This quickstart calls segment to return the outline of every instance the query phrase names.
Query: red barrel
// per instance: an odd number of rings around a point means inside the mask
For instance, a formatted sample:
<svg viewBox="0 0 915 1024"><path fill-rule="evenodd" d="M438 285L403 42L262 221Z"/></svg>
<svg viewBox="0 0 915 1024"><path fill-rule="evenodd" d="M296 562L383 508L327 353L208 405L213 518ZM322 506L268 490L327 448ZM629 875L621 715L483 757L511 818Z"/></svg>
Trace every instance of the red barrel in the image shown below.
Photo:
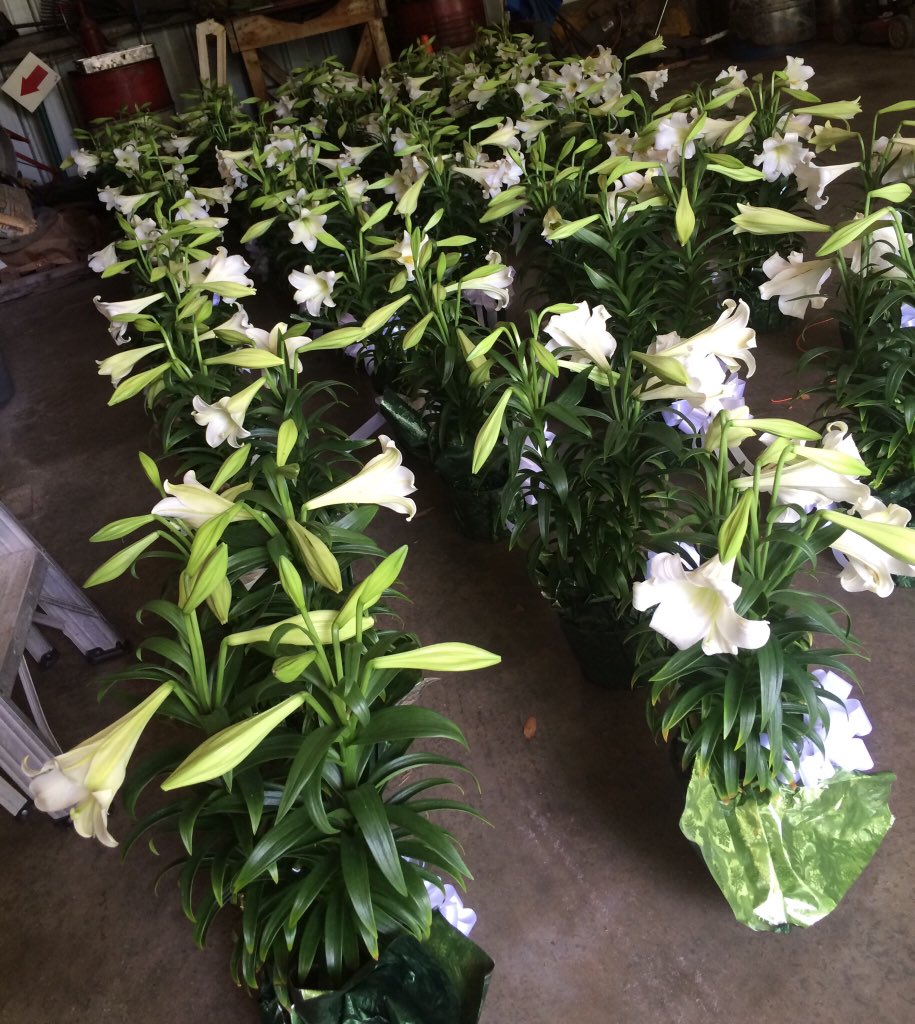
<svg viewBox="0 0 915 1024"><path fill-rule="evenodd" d="M173 103L159 58L155 57L146 60L88 74L70 73L70 80L84 121L88 122L98 118L116 118L125 108L130 114L145 106L153 111L169 108Z"/></svg>

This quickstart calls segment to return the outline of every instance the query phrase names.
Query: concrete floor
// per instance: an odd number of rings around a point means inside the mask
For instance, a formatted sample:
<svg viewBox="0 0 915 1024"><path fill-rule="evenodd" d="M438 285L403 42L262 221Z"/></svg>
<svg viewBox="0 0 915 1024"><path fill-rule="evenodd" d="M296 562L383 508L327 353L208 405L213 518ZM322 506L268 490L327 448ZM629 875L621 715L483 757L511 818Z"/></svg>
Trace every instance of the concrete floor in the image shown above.
<svg viewBox="0 0 915 1024"><path fill-rule="evenodd" d="M521 555L464 540L454 529L434 479L420 473L416 521L380 514L376 536L387 549L408 542L406 623L427 642L458 639L499 651L505 660L496 670L445 679L426 688L423 699L457 719L471 743L468 763L483 787L477 803L494 827L461 821L467 860L476 876L466 899L481 915L475 937L497 964L484 1019L489 1024L627 1024L797 1020L815 1024L901 1024L915 1019L915 917L912 904L914 775L910 640L915 591L898 591L888 602L869 595L842 595L872 656L859 670L874 731L868 744L879 768L899 773L891 803L898 820L868 869L833 915L811 930L784 935L754 934L736 923L709 875L677 830L683 795L663 748L655 746L646 729L641 696L596 690L581 679L553 616L525 577ZM152 892L161 863L142 847L126 860L36 813L18 821L0 813L0 1020L1 1024L257 1023L256 1006L228 980L229 918L214 927L206 950L196 951L170 877ZM85 540L101 524L148 509L152 494L135 461L137 449L155 450L139 404L105 409L110 386L95 375L94 362L110 352L104 325L90 304L98 282L86 281L2 306L2 349L17 385L17 396L0 414L0 495L75 579L82 580L107 554ZM852 47L840 50L802 48L819 72L815 89L825 100L864 94L868 109L908 96L913 54ZM99 675L61 643L62 659L39 681L44 707L64 747L111 720L116 705L95 703ZM762 339L751 404L757 413L792 390L796 331ZM128 637L140 636L131 612L157 591L154 572L119 582L94 593L102 612ZM129 824L123 811L112 818L113 834L123 836ZM281 302L255 321L266 324L288 311ZM329 355L328 373L345 378L349 368ZM536 736L526 740L521 729L530 715L537 719ZM362 395L352 425L368 415L371 401ZM726 59L694 70L711 77Z"/></svg>

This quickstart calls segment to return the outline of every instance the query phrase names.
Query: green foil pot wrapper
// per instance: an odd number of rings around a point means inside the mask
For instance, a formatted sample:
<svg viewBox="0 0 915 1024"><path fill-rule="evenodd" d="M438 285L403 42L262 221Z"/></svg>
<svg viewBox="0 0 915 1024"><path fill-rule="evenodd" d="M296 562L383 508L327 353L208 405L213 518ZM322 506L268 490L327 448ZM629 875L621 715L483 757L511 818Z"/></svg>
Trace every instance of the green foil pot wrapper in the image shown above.
<svg viewBox="0 0 915 1024"><path fill-rule="evenodd" d="M680 825L685 836L699 847L702 857L738 920L757 931L788 931L791 926L811 926L833 910L870 861L894 820L887 803L894 775L887 773L866 774L842 771L819 787L782 788L768 799L763 797L724 804L718 797L708 779L693 772Z"/></svg>
<svg viewBox="0 0 915 1024"><path fill-rule="evenodd" d="M494 964L486 953L436 912L429 938L421 942L408 935L397 937L382 952L377 963L367 965L337 991L290 988L291 1014L283 1010L271 989L263 988L260 998L261 1024L478 1024Z"/></svg>

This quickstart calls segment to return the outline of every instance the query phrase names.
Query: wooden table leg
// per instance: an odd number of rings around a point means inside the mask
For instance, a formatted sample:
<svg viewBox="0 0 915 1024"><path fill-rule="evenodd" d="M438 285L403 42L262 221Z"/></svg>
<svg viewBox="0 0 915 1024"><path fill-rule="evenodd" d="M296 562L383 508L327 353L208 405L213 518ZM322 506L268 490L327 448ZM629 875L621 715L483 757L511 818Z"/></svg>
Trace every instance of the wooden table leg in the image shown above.
<svg viewBox="0 0 915 1024"><path fill-rule="evenodd" d="M378 61L379 71L381 70L392 62L392 57L384 29L383 23L381 19L372 19L368 21L368 28L371 33L374 45L375 54Z"/></svg>
<svg viewBox="0 0 915 1024"><path fill-rule="evenodd" d="M264 76L257 50L243 50L242 55L252 91L252 95L261 100L265 101L269 100Z"/></svg>
<svg viewBox="0 0 915 1024"><path fill-rule="evenodd" d="M362 76L366 74L370 61L374 55L374 39L368 24L366 24L362 30L356 52L352 62L351 69L354 74Z"/></svg>

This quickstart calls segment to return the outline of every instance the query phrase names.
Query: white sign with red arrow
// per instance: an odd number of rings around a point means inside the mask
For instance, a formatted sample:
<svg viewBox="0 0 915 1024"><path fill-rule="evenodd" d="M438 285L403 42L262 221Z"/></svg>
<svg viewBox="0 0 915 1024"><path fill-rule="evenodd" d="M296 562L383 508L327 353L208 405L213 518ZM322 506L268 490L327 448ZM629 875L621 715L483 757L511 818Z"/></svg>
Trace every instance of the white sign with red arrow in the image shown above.
<svg viewBox="0 0 915 1024"><path fill-rule="evenodd" d="M49 66L32 53L28 53L18 66L2 84L2 90L29 111L33 113L60 81L60 76Z"/></svg>

